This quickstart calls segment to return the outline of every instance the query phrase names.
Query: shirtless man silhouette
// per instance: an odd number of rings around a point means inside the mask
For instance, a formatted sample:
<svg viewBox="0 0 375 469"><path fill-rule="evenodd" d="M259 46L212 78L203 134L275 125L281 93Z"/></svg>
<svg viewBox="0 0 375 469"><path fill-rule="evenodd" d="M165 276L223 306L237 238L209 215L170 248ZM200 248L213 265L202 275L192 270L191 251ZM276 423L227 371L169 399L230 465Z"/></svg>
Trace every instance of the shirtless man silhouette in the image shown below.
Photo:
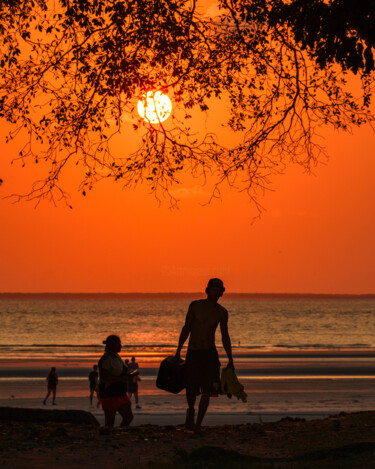
<svg viewBox="0 0 375 469"><path fill-rule="evenodd" d="M220 279L214 278L209 280L206 290L207 298L202 300L193 301L190 305L187 314L185 324L181 331L178 347L175 356L175 360L179 360L182 347L190 335L189 343L186 358L186 395L188 406L186 417L186 428L194 428L195 407L196 396L201 394L196 427L200 427L207 410L211 396L217 396L220 392L220 364L215 344L215 333L218 325L220 324L223 345L228 357L228 367L234 369L230 336L228 332L228 311L217 302L225 290L223 283Z"/></svg>

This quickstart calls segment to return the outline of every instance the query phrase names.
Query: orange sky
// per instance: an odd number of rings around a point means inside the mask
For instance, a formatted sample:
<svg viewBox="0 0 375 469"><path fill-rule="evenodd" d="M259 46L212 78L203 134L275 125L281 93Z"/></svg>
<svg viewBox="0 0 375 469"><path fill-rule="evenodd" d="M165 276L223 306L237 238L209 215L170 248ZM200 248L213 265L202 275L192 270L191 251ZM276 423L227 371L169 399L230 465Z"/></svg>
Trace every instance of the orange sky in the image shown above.
<svg viewBox="0 0 375 469"><path fill-rule="evenodd" d="M253 225L251 220L255 212L245 195L228 190L224 192L222 202L215 200L208 206L200 206L205 200L205 187L196 186L197 181L189 181L181 193L180 210L169 210L167 202L160 207L144 186L132 191L123 191L120 186L109 183L99 186L85 198L73 191L73 211L62 205L56 208L43 202L36 210L31 203L11 204L9 200L0 200L1 240L0 292L119 292L202 291L209 276L222 276L230 292L251 292L375 293L375 221L374 212L375 136L367 127L350 134L332 132L326 141L330 159L329 164L317 167L315 176L306 175L297 167L289 167L286 175L273 178L272 190L261 200L267 210ZM23 168L9 165L12 148L1 145L0 173L5 182L0 194L5 195L21 187L27 188L26 181L34 166Z"/></svg>
<svg viewBox="0 0 375 469"><path fill-rule="evenodd" d="M43 203L35 210L32 203L13 204L7 199L0 199L0 292L156 292L203 291L208 278L212 276L222 276L229 292L353 293L375 293L375 219L374 215L375 135L369 128L356 129L353 135L330 131L327 135L326 143L330 161L316 168L314 176L304 174L299 167L289 167L286 175L274 177L270 192L260 200L266 209L261 218L252 224L256 211L249 203L247 196L228 189L224 191L222 201L214 200L209 206L200 206L208 198L208 188L189 178L179 192L181 201L179 210L170 210L167 202L160 207L144 186L132 191L123 191L120 186L109 182L99 185L85 197L76 192L76 174L70 171L67 186L71 189L73 209ZM0 196L19 191L27 192L36 170L32 165L23 169L9 163L19 146L3 144L5 132L3 124L0 147L0 178L4 179Z"/></svg>

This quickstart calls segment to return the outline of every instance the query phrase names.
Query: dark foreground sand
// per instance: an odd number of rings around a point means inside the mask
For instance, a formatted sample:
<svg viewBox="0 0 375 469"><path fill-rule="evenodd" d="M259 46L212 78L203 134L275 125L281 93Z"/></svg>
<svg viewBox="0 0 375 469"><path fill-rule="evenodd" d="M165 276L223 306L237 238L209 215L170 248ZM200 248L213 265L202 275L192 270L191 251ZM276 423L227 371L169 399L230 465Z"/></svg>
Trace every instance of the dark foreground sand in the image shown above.
<svg viewBox="0 0 375 469"><path fill-rule="evenodd" d="M30 469L45 468L63 469L106 468L116 469L145 467L164 468L265 468L269 469L286 468L349 468L368 469L375 468L375 411L351 414L343 414L320 420L303 421L288 418L274 423L257 423L242 425L208 427L201 433L190 432L181 427L145 425L124 430L117 428L111 431L103 427L49 422L43 423L0 421L0 468Z"/></svg>

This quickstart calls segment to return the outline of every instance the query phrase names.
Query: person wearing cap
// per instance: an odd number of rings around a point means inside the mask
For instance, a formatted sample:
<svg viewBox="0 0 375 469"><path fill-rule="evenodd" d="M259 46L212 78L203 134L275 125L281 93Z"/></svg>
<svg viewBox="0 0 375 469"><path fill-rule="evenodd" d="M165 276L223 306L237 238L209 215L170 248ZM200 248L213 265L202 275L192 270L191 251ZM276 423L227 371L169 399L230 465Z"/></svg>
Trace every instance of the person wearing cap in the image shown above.
<svg viewBox="0 0 375 469"><path fill-rule="evenodd" d="M99 397L105 416L105 425L109 427L114 426L116 412L119 412L122 417L121 426L128 426L134 417L131 408L131 402L127 394L127 369L119 354L122 346L120 338L115 335L110 335L103 342L105 345L105 352L98 362L99 372Z"/></svg>
<svg viewBox="0 0 375 469"><path fill-rule="evenodd" d="M228 330L228 311L217 302L225 290L222 280L213 277L208 283L206 290L207 299L193 301L190 305L186 317L185 323L180 334L175 360L179 362L182 347L190 335L186 359L186 395L188 406L185 423L187 428L194 428L195 418L195 405L196 397L201 394L196 423L196 427L200 428L210 402L210 397L217 397L220 392L220 364L215 343L215 333L218 325L220 324L223 345L228 357L228 366L234 370L231 342Z"/></svg>

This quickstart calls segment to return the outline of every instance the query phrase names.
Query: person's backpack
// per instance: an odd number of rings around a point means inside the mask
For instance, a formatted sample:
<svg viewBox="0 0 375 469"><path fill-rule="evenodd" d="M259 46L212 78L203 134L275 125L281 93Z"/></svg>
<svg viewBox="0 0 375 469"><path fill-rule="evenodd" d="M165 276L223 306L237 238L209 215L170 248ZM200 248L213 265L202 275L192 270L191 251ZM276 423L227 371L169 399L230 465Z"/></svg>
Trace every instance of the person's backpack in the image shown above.
<svg viewBox="0 0 375 469"><path fill-rule="evenodd" d="M185 361L181 359L178 363L175 361L173 355L163 360L160 365L156 382L156 385L159 389L176 394L178 393L186 387L185 378Z"/></svg>

